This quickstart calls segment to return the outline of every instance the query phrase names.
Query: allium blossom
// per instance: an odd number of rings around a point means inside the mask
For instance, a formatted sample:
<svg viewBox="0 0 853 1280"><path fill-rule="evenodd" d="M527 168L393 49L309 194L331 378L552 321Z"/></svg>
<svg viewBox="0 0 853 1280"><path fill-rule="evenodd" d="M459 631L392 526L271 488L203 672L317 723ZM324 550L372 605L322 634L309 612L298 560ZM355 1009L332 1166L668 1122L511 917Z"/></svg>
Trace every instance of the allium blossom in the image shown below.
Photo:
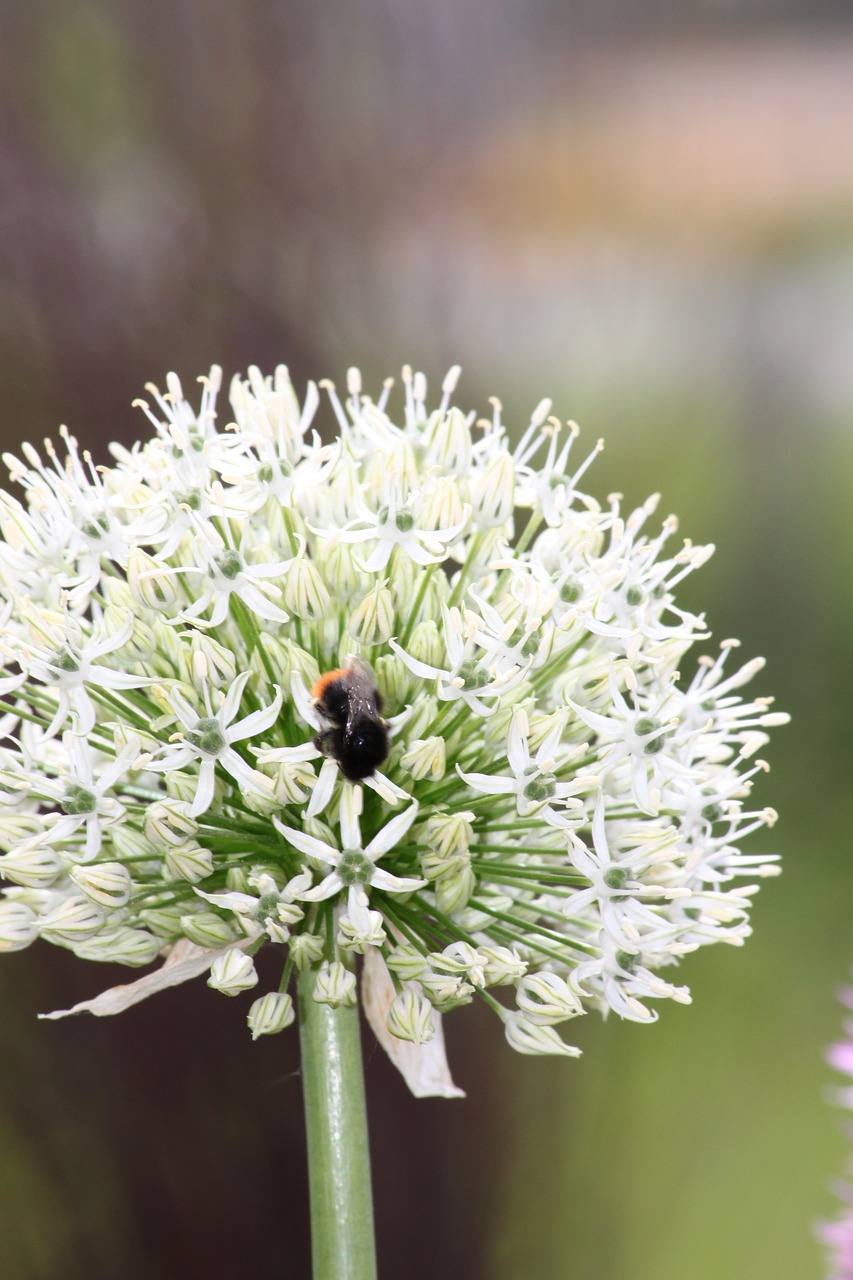
<svg viewBox="0 0 853 1280"><path fill-rule="evenodd" d="M514 441L496 400L485 421L451 404L459 369L448 373L437 409L427 408L425 377L404 368L401 414L391 412L391 380L372 401L351 369L344 400L325 382L338 439L325 444L313 425L321 394L311 382L301 405L285 368L231 382L232 419L218 407L221 371L211 370L196 410L173 374L144 407L154 436L131 450L113 445L113 465L95 468L68 432L44 462L31 446L5 461L21 495L0 494L0 705L4 744L0 750L0 949L21 949L40 937L87 958L163 967L142 980L153 990L210 970L209 986L233 997L258 985L253 957L262 946L281 949L281 984L252 1003L248 1021L254 1036L284 1029L294 1018L288 987L294 969L317 968L315 998L342 1005L355 999L357 954L389 983L386 1032L419 1046L439 1031L439 1014L478 998L488 1003L519 1052L575 1054L557 1028L589 1008L651 1022L650 1000L688 1000L688 990L657 975L706 942L743 942L758 880L777 871L773 854L742 855L740 840L776 817L749 801L768 727L787 719L741 691L763 664L732 665L733 643L691 662L691 646L708 638L704 619L677 606L673 590L713 549L675 542L675 518L653 527L656 497L626 515L616 495L602 504L578 488L601 445L575 459L577 428L559 423L543 400ZM319 676L354 656L371 666L390 730L390 751L374 775L353 783L313 743L320 726L309 692Z"/></svg>

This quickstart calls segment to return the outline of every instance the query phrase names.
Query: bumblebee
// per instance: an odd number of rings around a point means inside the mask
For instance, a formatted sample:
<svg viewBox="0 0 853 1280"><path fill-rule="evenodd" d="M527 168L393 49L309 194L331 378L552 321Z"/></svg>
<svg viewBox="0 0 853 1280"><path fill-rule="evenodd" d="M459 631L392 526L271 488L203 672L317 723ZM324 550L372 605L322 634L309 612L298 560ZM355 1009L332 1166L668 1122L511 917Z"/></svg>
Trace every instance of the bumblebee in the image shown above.
<svg viewBox="0 0 853 1280"><path fill-rule="evenodd" d="M381 716L382 700L376 687L373 673L369 665L357 656L350 656L344 667L322 674L311 690L315 708L326 727L314 737L314 745L325 755L335 760L345 778L353 782L369 777L386 758L390 749L389 728Z"/></svg>

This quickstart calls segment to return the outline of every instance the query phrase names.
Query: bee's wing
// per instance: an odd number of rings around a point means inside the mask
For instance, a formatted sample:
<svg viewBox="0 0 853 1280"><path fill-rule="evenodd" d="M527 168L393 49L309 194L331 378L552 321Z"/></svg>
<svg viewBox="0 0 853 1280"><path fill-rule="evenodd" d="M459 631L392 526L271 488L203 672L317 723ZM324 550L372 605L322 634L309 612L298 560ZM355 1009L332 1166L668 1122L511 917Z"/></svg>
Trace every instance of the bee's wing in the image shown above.
<svg viewBox="0 0 853 1280"><path fill-rule="evenodd" d="M347 680L348 710L345 733L349 734L357 720L364 719L376 720L380 717L377 690L373 673L369 665L362 658L352 657L349 662Z"/></svg>

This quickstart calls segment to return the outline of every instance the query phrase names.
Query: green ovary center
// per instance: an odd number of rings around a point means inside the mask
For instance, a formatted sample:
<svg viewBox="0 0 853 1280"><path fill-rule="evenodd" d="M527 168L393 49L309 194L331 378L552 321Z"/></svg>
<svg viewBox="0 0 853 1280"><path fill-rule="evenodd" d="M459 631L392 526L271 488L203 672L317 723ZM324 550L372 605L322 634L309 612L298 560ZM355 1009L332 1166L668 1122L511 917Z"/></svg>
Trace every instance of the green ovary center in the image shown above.
<svg viewBox="0 0 853 1280"><path fill-rule="evenodd" d="M242 570L242 560L240 555L236 550L228 549L220 555L216 557L216 565L223 577L230 581L234 580Z"/></svg>
<svg viewBox="0 0 853 1280"><path fill-rule="evenodd" d="M358 884L369 884L373 878L374 866L371 860L361 850L345 850L337 869L342 884L348 888Z"/></svg>
<svg viewBox="0 0 853 1280"><path fill-rule="evenodd" d="M92 791L79 784L71 784L60 802L61 809L67 815L80 815L94 812L97 807L97 797Z"/></svg>
<svg viewBox="0 0 853 1280"><path fill-rule="evenodd" d="M543 775L540 777L532 780L523 788L523 794L526 799L533 801L543 801L550 800L556 794L556 779L549 775Z"/></svg>
<svg viewBox="0 0 853 1280"><path fill-rule="evenodd" d="M217 719L213 718L202 718L197 721L195 728L187 733L187 741L203 753L215 757L227 744Z"/></svg>

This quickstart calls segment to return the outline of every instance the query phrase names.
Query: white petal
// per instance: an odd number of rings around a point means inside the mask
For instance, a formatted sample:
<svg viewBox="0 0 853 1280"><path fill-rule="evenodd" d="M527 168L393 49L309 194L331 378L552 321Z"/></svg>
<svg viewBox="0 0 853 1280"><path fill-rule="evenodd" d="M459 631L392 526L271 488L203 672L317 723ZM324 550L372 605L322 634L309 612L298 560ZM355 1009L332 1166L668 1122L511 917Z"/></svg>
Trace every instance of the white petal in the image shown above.
<svg viewBox="0 0 853 1280"><path fill-rule="evenodd" d="M213 760L202 760L199 767L199 777L195 795L189 810L189 816L196 817L205 812L213 799L215 786L215 764Z"/></svg>
<svg viewBox="0 0 853 1280"><path fill-rule="evenodd" d="M275 686L277 695L268 707L259 709L232 725L227 731L227 735L229 742L258 734L263 732L274 724L279 714L283 699L283 693L279 686Z"/></svg>
<svg viewBox="0 0 853 1280"><path fill-rule="evenodd" d="M320 901L328 899L343 890L343 884L337 873L333 872L325 877L320 883L309 890L299 893L299 901Z"/></svg>
<svg viewBox="0 0 853 1280"><path fill-rule="evenodd" d="M516 779L508 777L476 773L466 774L457 764L456 769L460 777L475 790L488 794L508 794L516 791Z"/></svg>
<svg viewBox="0 0 853 1280"><path fill-rule="evenodd" d="M287 826L273 815L272 820L276 828L285 838L289 843L302 852L319 860L335 866L340 862L341 854L339 850L314 837Z"/></svg>
<svg viewBox="0 0 853 1280"><path fill-rule="evenodd" d="M361 784L375 791L388 805L393 807L401 800L412 800L410 793L401 788L378 770L374 774L361 780Z"/></svg>
<svg viewBox="0 0 853 1280"><path fill-rule="evenodd" d="M392 638L388 641L390 646L397 655L414 674L426 679L432 679L442 674L447 674L440 669L431 666L412 657Z"/></svg>
<svg viewBox="0 0 853 1280"><path fill-rule="evenodd" d="M210 893L195 888L195 893L215 906L221 908L239 913L254 913L258 907L258 897L234 891L222 891Z"/></svg>
<svg viewBox="0 0 853 1280"><path fill-rule="evenodd" d="M249 747L257 756L258 764L293 763L305 762L320 758L323 754L310 741L299 746L274 748L261 748Z"/></svg>
<svg viewBox="0 0 853 1280"><path fill-rule="evenodd" d="M222 727L229 725L239 708L243 693L251 672L247 670L240 673L230 687L219 715L219 722ZM235 725L229 733L229 738L237 726Z"/></svg>
<svg viewBox="0 0 853 1280"><path fill-rule="evenodd" d="M317 781L312 791L309 803L304 812L306 818L314 817L325 809L332 795L339 771L336 762L330 758L326 758L322 766Z"/></svg>
<svg viewBox="0 0 853 1280"><path fill-rule="evenodd" d="M409 808L389 821L370 842L363 852L374 861L392 848L399 842L409 829L417 816L419 806L417 801L413 801Z"/></svg>
<svg viewBox="0 0 853 1280"><path fill-rule="evenodd" d="M376 867L371 882L371 887L384 891L394 893L404 893L413 892L427 884L427 880L410 877L400 877L388 872L384 868Z"/></svg>
<svg viewBox="0 0 853 1280"><path fill-rule="evenodd" d="M363 808L363 794L360 787L350 784L343 789L340 807L340 818L341 840L343 849L361 849L361 836L359 818Z"/></svg>
<svg viewBox="0 0 853 1280"><path fill-rule="evenodd" d="M313 700L300 671L294 671L291 676L291 692L297 711L304 722L316 730L321 729L320 721L314 708Z"/></svg>

